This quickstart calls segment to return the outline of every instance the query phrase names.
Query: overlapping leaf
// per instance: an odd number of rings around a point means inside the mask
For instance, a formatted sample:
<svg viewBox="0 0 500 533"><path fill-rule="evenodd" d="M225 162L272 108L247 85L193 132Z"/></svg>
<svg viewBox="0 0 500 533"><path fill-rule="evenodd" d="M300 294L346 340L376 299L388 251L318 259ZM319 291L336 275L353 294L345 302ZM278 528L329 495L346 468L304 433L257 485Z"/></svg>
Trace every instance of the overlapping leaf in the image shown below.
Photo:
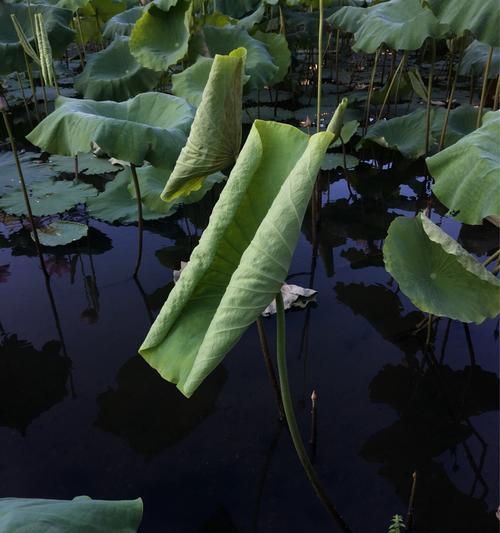
<svg viewBox="0 0 500 533"><path fill-rule="evenodd" d="M108 39L112 40L115 36L120 35L130 36L130 35L135 24L141 17L144 13L144 6L135 6L112 17L106 24L103 30L103 36Z"/></svg>
<svg viewBox="0 0 500 533"><path fill-rule="evenodd" d="M185 142L193 117L193 110L185 101L177 97L160 93L144 93L124 102L118 103L107 101L80 100L60 97L56 102L56 110L44 119L27 137L29 141L52 154L75 155L80 152L90 152L93 141L110 156L139 165L146 160L157 166L164 167L172 166Z"/></svg>
<svg viewBox="0 0 500 533"><path fill-rule="evenodd" d="M481 76L484 72L490 50L490 47L486 44L476 40L474 40L466 49L460 65L459 73L462 75L468 75ZM500 47L494 47L491 62L489 69L488 78L493 79L497 77L500 73Z"/></svg>
<svg viewBox="0 0 500 533"><path fill-rule="evenodd" d="M421 310L437 316L443 316L462 321L481 323L487 318L494 318L500 311L500 281L457 243L424 215L420 214L415 218L399 217L392 222L383 249L386 270L395 278L404 294Z"/></svg>
<svg viewBox="0 0 500 533"><path fill-rule="evenodd" d="M209 77L186 144L183 148L161 198L168 202L178 196L186 196L190 191L199 189L207 175L224 169L234 163L241 145L242 96L244 71L246 52L242 47L233 51L228 56L216 55L213 62Z"/></svg>
<svg viewBox="0 0 500 533"><path fill-rule="evenodd" d="M483 126L464 137L455 144L426 160L429 171L436 181L432 188L437 198L448 207L451 213L457 220L469 224L481 224L483 219L491 215L500 216L500 111L486 113L483 119Z"/></svg>
<svg viewBox="0 0 500 533"><path fill-rule="evenodd" d="M186 396L190 396L204 379L219 363L243 333L275 297L286 276L303 218L322 159L334 136L329 131L310 137L291 126L256 120L211 217L209 226L204 232L185 269L140 349L140 353L164 378L175 383Z"/></svg>

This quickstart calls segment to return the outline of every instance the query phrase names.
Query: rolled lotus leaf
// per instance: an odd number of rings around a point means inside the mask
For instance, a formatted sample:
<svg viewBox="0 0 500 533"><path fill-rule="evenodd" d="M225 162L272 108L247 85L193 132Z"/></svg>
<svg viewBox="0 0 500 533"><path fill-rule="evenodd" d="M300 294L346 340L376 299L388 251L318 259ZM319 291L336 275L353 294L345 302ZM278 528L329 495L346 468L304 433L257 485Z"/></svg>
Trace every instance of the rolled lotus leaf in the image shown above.
<svg viewBox="0 0 500 533"><path fill-rule="evenodd" d="M325 152L335 136L327 130L310 137L290 125L256 120L210 218L210 222L139 351L148 363L166 379L176 384L183 394L189 397L206 377L213 371L246 330L275 297L286 277L303 219Z"/></svg>
<svg viewBox="0 0 500 533"><path fill-rule="evenodd" d="M211 55L220 54L228 54L233 50L243 46L247 51L247 55L245 65L245 72L251 77L245 85L245 91L249 92L253 90L262 89L270 84L279 71L278 67L275 64L266 44L250 36L244 28L236 26L217 27L213 26L205 26L203 30L206 45Z"/></svg>
<svg viewBox="0 0 500 533"><path fill-rule="evenodd" d="M192 5L191 1L179 0L176 5L170 6L168 10L164 10L152 2L140 19L136 22L131 34L129 46L132 54L142 66L161 72L165 71L170 66L175 64L184 57L188 50L188 43L190 35L190 24Z"/></svg>
<svg viewBox="0 0 500 533"><path fill-rule="evenodd" d="M79 152L90 152L92 143L96 143L109 156L132 163L139 166L146 160L156 166L168 168L172 166L185 143L193 118L193 109L181 98L161 93L144 93L124 102L119 103L107 101L101 102L60 97L57 98L55 111L46 117L27 137L31 143L52 154L76 156Z"/></svg>
<svg viewBox="0 0 500 533"><path fill-rule="evenodd" d="M123 35L130 36L134 26L138 19L143 15L145 10L144 6L137 6L120 13L112 17L106 24L103 30L103 36L108 39L112 39L118 35Z"/></svg>
<svg viewBox="0 0 500 533"><path fill-rule="evenodd" d="M480 76L484 73L484 69L486 64L490 49L490 48L487 44L474 40L466 49L460 65L459 73L462 75L469 75ZM500 75L500 47L494 47L490 66L488 74L488 79L493 79Z"/></svg>
<svg viewBox="0 0 500 533"><path fill-rule="evenodd" d="M362 51L368 53L374 53L382 43L396 50L418 50L428 37L439 38L444 37L448 30L448 26L440 22L429 9L422 7L422 0L390 0L368 8L344 7L329 19L333 25L351 31L355 29L353 49L357 51Z"/></svg>
<svg viewBox="0 0 500 533"><path fill-rule="evenodd" d="M143 510L142 499L114 501L94 500L86 496L79 496L71 500L40 499L18 498L0 498L0 530L4 533L20 533L65 532L106 533L113 531L123 533L136 533L141 522Z"/></svg>
<svg viewBox="0 0 500 533"><path fill-rule="evenodd" d="M435 181L432 189L437 198L448 207L452 216L458 220L467 224L481 224L484 218L491 215L500 216L500 149L499 145L500 133L500 111L488 112L483 118L482 126L466 136L453 145L426 160L429 170Z"/></svg>
<svg viewBox="0 0 500 533"><path fill-rule="evenodd" d="M142 93L150 90L156 86L160 78L160 73L142 67L131 54L129 50L129 38L125 36L117 36L108 47L101 51L87 56L87 63L82 73L75 78L74 85L75 89L82 94L86 99L123 101Z"/></svg>
<svg viewBox="0 0 500 533"><path fill-rule="evenodd" d="M28 5L23 3L11 3L0 2L0 75L6 75L15 71L22 71L26 69L23 49L15 30L11 18L11 14L15 16L27 38L28 42L35 48L34 24L31 24ZM39 13L43 14L44 25L47 31L53 55L57 57L63 54L69 44L73 40L75 33L69 26L72 18L72 11L45 4L32 3L31 12L33 16Z"/></svg>
<svg viewBox="0 0 500 533"><path fill-rule="evenodd" d="M478 1L464 0L425 0L424 4L430 8L441 23L448 25L453 32L458 36L462 36L465 32L469 31L480 41L494 47L500 47L500 12L497 0L482 0Z"/></svg>
<svg viewBox="0 0 500 533"><path fill-rule="evenodd" d="M169 201L180 196L186 196L191 191L199 189L208 175L226 168L234 163L241 147L242 127L242 100L243 80L246 52L245 48L239 48L226 56L220 55L215 56L207 83L186 144L183 148L162 194L162 200Z"/></svg>
<svg viewBox="0 0 500 533"><path fill-rule="evenodd" d="M385 268L397 281L402 291L421 311L466 322L482 323L486 318L494 318L500 311L500 281L455 241L423 214L413 218L399 217L392 222L383 249Z"/></svg>

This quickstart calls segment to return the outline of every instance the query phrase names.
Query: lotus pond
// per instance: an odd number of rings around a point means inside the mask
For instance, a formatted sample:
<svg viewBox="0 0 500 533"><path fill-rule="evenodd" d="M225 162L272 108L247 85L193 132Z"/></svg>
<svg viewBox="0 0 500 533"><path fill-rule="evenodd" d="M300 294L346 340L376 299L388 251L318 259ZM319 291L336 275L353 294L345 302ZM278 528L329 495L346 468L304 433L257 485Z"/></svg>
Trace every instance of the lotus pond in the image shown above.
<svg viewBox="0 0 500 533"><path fill-rule="evenodd" d="M494 1L446 0L156 0L142 5L133 0L0 1L0 533L262 532L485 533L498 531L500 253L499 249L500 201L500 13Z"/></svg>

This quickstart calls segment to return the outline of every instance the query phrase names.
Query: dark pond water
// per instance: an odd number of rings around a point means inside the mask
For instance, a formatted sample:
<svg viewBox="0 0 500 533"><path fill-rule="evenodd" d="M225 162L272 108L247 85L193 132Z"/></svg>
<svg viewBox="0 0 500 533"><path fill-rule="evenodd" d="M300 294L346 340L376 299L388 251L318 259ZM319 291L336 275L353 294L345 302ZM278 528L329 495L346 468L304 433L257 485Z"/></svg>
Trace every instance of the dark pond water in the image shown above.
<svg viewBox="0 0 500 533"><path fill-rule="evenodd" d="M174 386L164 381L135 353L172 285L172 268L186 257L207 218L208 207L202 204L190 210L189 218L148 226L140 287L130 277L135 259L136 227L113 227L92 220L89 240L46 256L52 274L49 292L27 234L1 222L0 253L0 496L68 498L83 494L102 499L144 498L145 511L141 532L317 532L338 531L307 483L284 425L279 422L255 331L251 329L190 401L183 398ZM383 170L365 168L350 177L359 194L350 198L345 180L333 174L323 176L325 187L318 255L315 260L306 223L290 271L290 282L318 289L316 306L287 314L288 361L297 416L306 441L310 430L310 396L313 389L319 394L315 467L333 499L354 532L386 532L392 514L406 514L413 470L417 470L416 531L431 533L495 532L499 526L494 514L498 503L498 323L492 320L466 329L461 323L439 320L432 357L426 361L422 353L422 337L407 334L422 318L383 269L381 249L388 225L397 213L411 215L426 203L417 199L424 186L413 178L419 171L405 165ZM463 229L446 219L442 227L481 258L496 247L497 235L491 228ZM275 318L265 320L270 343L274 343ZM433 220L440 224L443 218L434 210Z"/></svg>

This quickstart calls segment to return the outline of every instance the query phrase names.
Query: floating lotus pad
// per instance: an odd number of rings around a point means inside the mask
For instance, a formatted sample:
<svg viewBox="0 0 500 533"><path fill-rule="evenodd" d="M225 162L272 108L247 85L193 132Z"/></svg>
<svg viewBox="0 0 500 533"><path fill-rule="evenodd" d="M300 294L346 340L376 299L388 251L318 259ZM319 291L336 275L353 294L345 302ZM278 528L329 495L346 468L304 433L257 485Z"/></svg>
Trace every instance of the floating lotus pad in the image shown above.
<svg viewBox="0 0 500 533"><path fill-rule="evenodd" d="M78 154L78 171L80 174L95 175L106 173L112 173L120 171L122 167L120 166L114 165L106 158L97 157L92 154L87 153L85 154ZM74 174L75 168L75 157L54 155L49 158L49 168L58 173L65 173Z"/></svg>
<svg viewBox="0 0 500 533"><path fill-rule="evenodd" d="M500 138L500 111L487 113L483 118L483 126L464 137L455 144L426 160L429 170L435 181L432 189L437 198L448 207L452 215L458 220L467 224L481 224L484 218L491 215L500 216L500 150L498 142Z"/></svg>
<svg viewBox="0 0 500 533"><path fill-rule="evenodd" d="M40 154L32 152L19 153L19 158L22 169L25 182L29 184L35 181L49 178L55 176L55 171L49 167L49 165L40 161L39 158ZM19 179L16 164L12 152L9 151L0 153L0 196L13 190L19 188Z"/></svg>
<svg viewBox="0 0 500 533"><path fill-rule="evenodd" d="M10 3L0 2L0 75L6 75L15 71L22 71L26 69L23 50L11 20L11 14L15 15L30 44L35 48L35 39L33 34L28 5L24 3ZM75 33L69 26L72 18L72 13L68 10L45 4L31 3L31 12L33 16L39 13L43 15L44 24L46 28L54 57L62 55L74 37Z"/></svg>
<svg viewBox="0 0 500 533"><path fill-rule="evenodd" d="M198 190L207 176L215 172L220 171L233 164L240 150L242 134L242 101L243 81L246 52L245 48L238 48L226 56L217 54L214 59L208 80L186 144L183 148L162 194L162 199L169 201L180 196L185 196L194 190Z"/></svg>
<svg viewBox="0 0 500 533"><path fill-rule="evenodd" d="M160 78L160 74L152 70L142 67L131 54L129 50L129 38L125 36L117 36L108 47L101 51L87 56L87 63L82 73L75 78L74 85L75 89L82 94L86 99L122 101L153 89L157 84Z"/></svg>
<svg viewBox="0 0 500 533"><path fill-rule="evenodd" d="M175 64L184 57L188 50L188 43L190 35L190 23L192 7L192 3L185 0L180 0L166 11L162 9L152 2L142 16L137 21L132 31L129 44L131 53L142 66L161 72L166 71L168 67Z"/></svg>
<svg viewBox="0 0 500 533"><path fill-rule="evenodd" d="M494 318L500 311L500 281L450 237L424 215L421 214L414 218L399 217L392 222L383 249L386 270L395 278L404 294L421 310L425 312L466 322L482 323L486 318Z"/></svg>
<svg viewBox="0 0 500 533"><path fill-rule="evenodd" d="M286 277L295 244L299 236L303 217L325 152L334 137L329 131L310 137L291 126L270 122L256 121L214 209L209 223L183 272L140 349L140 353L164 378L175 383L186 396L190 397L203 380L220 362L240 337L274 298Z"/></svg>
<svg viewBox="0 0 500 533"><path fill-rule="evenodd" d="M27 137L30 142L50 153L64 155L75 155L81 152L90 152L93 141L110 156L139 166L146 160L157 166L166 167L172 166L186 140L193 118L193 110L183 99L161 93L144 93L124 102L118 103L106 101L80 100L60 97L56 101L56 109L39 124Z"/></svg>
<svg viewBox="0 0 500 533"><path fill-rule="evenodd" d="M37 230L40 243L45 246L56 246L65 245L87 236L88 230L88 225L70 221L59 220L53 222L46 226ZM34 240L33 231L31 235Z"/></svg>

